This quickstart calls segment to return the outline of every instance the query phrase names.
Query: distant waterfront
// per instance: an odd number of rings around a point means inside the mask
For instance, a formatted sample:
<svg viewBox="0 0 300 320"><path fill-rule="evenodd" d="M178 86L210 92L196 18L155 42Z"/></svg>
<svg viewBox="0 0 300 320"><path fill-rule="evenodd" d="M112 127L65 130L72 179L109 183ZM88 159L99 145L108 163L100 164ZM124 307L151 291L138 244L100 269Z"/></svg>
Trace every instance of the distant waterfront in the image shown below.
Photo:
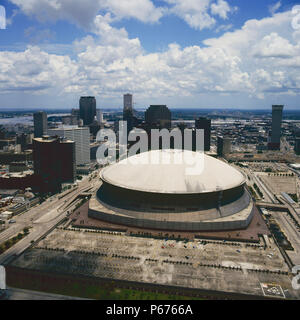
<svg viewBox="0 0 300 320"><path fill-rule="evenodd" d="M189 126L198 117L202 116L211 118L213 123L217 121L234 121L238 119L252 120L256 118L263 119L270 119L271 117L270 110L245 110L223 109L204 109L200 108L198 109L183 108L179 109L171 109L172 113L173 123L185 122ZM37 110L26 109L28 110L0 110L0 125L15 125L19 124L28 125L33 125L33 118L32 114ZM108 109L102 108L102 112L104 113L105 119L108 123L115 123L113 122L122 118L122 109ZM48 117L59 117L67 115L70 115L70 110L66 109L45 109L44 111L47 113ZM284 120L293 121L300 121L300 110L285 110L283 116ZM145 113L138 109L136 112L136 116L142 120Z"/></svg>
<svg viewBox="0 0 300 320"><path fill-rule="evenodd" d="M11 117L6 117L0 118L0 125L11 125L18 124L33 125L33 116L29 115L23 116L16 116L18 115ZM54 114L48 113L48 117L51 116L60 116L69 115L67 114L68 113L64 114L52 113Z"/></svg>
<svg viewBox="0 0 300 320"><path fill-rule="evenodd" d="M29 125L32 124L33 126L33 117L31 116L15 116L17 117L5 118L0 118L0 125L6 125L21 124L25 124Z"/></svg>

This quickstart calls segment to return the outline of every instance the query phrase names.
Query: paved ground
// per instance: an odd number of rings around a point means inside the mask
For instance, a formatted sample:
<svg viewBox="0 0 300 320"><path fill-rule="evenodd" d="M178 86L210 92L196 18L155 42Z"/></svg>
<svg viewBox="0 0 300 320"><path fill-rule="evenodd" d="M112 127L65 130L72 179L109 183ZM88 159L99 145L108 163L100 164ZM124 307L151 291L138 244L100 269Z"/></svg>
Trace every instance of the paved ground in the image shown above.
<svg viewBox="0 0 300 320"><path fill-rule="evenodd" d="M268 173L260 173L259 175L264 184L274 193L272 194L281 194L281 192L285 192L289 194L296 194L297 192L297 183L296 185L297 177L295 176L277 176L273 174L268 175Z"/></svg>
<svg viewBox="0 0 300 320"><path fill-rule="evenodd" d="M274 272L288 270L276 246L271 241L271 248L264 250L262 246L211 241L207 242L195 241L186 243L181 242L140 238L127 236L123 233L77 231L56 229L39 243L39 248L31 249L20 256L12 265L24 268L62 273L83 275L162 284L250 294L264 295L261 284L270 284L281 287L287 297L299 298L300 293L291 288L291 276L279 274ZM268 270L264 272L258 272L253 269Z"/></svg>

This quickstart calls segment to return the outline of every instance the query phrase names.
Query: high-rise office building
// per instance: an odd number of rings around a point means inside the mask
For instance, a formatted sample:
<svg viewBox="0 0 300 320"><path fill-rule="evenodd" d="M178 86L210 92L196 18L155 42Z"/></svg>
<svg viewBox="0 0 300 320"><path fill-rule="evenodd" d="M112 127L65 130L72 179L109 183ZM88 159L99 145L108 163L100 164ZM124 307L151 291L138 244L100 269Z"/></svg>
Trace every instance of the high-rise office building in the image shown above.
<svg viewBox="0 0 300 320"><path fill-rule="evenodd" d="M227 137L223 137L219 136L217 138L217 152L218 156L223 156L227 154L231 153L231 139Z"/></svg>
<svg viewBox="0 0 300 320"><path fill-rule="evenodd" d="M133 104L133 95L128 93L129 94L124 94L123 99L123 121L126 121L127 123L127 133L129 133L134 127L137 123L137 119L134 115Z"/></svg>
<svg viewBox="0 0 300 320"><path fill-rule="evenodd" d="M204 151L210 151L211 137L211 120L204 117L200 117L196 120L195 121L195 128L198 129L203 129L204 131Z"/></svg>
<svg viewBox="0 0 300 320"><path fill-rule="evenodd" d="M71 182L71 183L75 182L76 178L76 148L75 150L76 145L75 142L69 139L63 138L65 139L60 140L59 146L61 161L61 176L62 182Z"/></svg>
<svg viewBox="0 0 300 320"><path fill-rule="evenodd" d="M133 110L133 98L132 94L131 94L127 93L129 94L124 94L123 99L123 111L128 110L134 111Z"/></svg>
<svg viewBox="0 0 300 320"><path fill-rule="evenodd" d="M83 124L86 126L92 124L93 121L96 115L96 101L95 97L91 97L89 96L87 97L81 97L80 100L79 105L80 103L80 117L83 121Z"/></svg>
<svg viewBox="0 0 300 320"><path fill-rule="evenodd" d="M37 138L42 137L42 136L47 134L47 115L45 112L41 111L39 112L35 112L33 118L34 116L34 137Z"/></svg>
<svg viewBox="0 0 300 320"><path fill-rule="evenodd" d="M283 110L284 106L282 105L273 105L272 108L272 129L270 133L269 134L268 149L271 150L280 150L281 129L281 127Z"/></svg>
<svg viewBox="0 0 300 320"><path fill-rule="evenodd" d="M99 124L102 124L103 122L103 114L100 109L96 109L96 117Z"/></svg>
<svg viewBox="0 0 300 320"><path fill-rule="evenodd" d="M171 113L169 109L168 109L166 105L150 105L150 107L146 110L145 115L145 121L147 125L152 126L156 126L158 125L161 129L163 128L170 129L171 127Z"/></svg>
<svg viewBox="0 0 300 320"><path fill-rule="evenodd" d="M130 109L124 109L123 114L123 122L124 120L127 124L127 134L133 129L135 121L135 116L134 118L133 111Z"/></svg>
<svg viewBox="0 0 300 320"><path fill-rule="evenodd" d="M75 142L75 153L76 165L85 165L90 163L90 132L88 127L84 127L70 126L71 127L63 126L65 127L50 129L48 130L48 134L52 136L57 136L62 138L66 138L70 140Z"/></svg>
<svg viewBox="0 0 300 320"><path fill-rule="evenodd" d="M64 182L74 182L76 173L75 169L75 142L68 140L61 140L60 138L56 137L43 136L42 138L37 138L33 139L33 150L34 172L36 178L38 182L38 191L42 193L46 193L50 192L53 193L61 191L61 184Z"/></svg>
<svg viewBox="0 0 300 320"><path fill-rule="evenodd" d="M17 135L16 140L16 144L22 145L21 146L21 151L24 152L22 151L26 150L27 146L32 143L33 134L27 134L23 133L19 135Z"/></svg>

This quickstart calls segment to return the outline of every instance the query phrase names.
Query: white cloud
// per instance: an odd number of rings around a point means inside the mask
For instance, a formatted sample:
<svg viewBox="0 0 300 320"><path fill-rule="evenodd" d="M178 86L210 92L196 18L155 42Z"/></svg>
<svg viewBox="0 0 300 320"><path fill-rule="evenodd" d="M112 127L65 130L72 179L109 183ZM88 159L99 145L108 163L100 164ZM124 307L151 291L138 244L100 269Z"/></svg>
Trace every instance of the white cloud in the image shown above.
<svg viewBox="0 0 300 320"><path fill-rule="evenodd" d="M276 33L272 33L268 35L267 35L256 44L253 49L253 53L256 57L267 58L273 57L274 58L292 58L292 57L297 55L297 48L292 45L287 39L281 37Z"/></svg>
<svg viewBox="0 0 300 320"><path fill-rule="evenodd" d="M222 19L226 19L228 18L228 14L231 10L230 6L229 5L226 1L222 0L218 0L218 2L216 3L212 3L211 8L212 13L215 15L219 15Z"/></svg>
<svg viewBox="0 0 300 320"><path fill-rule="evenodd" d="M56 87L61 93L62 91L58 88L63 88L66 82L79 80L77 72L79 67L67 56L51 55L42 51L36 46L29 46L28 49L23 52L10 52L4 51L0 52L0 91L3 93L14 91L30 91L33 93L39 93L44 92L51 88Z"/></svg>
<svg viewBox="0 0 300 320"><path fill-rule="evenodd" d="M285 12L260 20L250 20L240 29L206 41L204 46L191 46L183 48L174 43L169 45L167 49L160 52L146 53L138 39L130 39L126 30L111 27L112 18L111 14L97 15L94 22L94 36L88 36L75 42L76 59L71 59L67 56L50 54L35 46L21 52L0 52L0 93L15 91L38 93L53 92L58 95L69 93L76 97L82 94L93 94L104 99L120 99L123 93L130 90L141 99L148 101L154 97L161 99L188 99L207 94L215 99L221 95L229 95L234 102L236 95L261 98L271 95L294 95L300 92L300 57L300 38L290 25L291 13Z"/></svg>
<svg viewBox="0 0 300 320"><path fill-rule="evenodd" d="M25 15L33 16L41 21L45 21L68 20L84 28L90 28L95 18L100 10L106 10L111 13L112 13L115 19L132 18L145 22L149 22L153 23L159 21L163 14L163 8L156 8L150 0L132 0L128 1L108 0L28 0L9 0L19 7Z"/></svg>
<svg viewBox="0 0 300 320"><path fill-rule="evenodd" d="M274 4L269 6L269 12L272 14L270 15L274 15L282 5L281 2L281 1L276 2L278 3L274 3Z"/></svg>
<svg viewBox="0 0 300 320"><path fill-rule="evenodd" d="M160 7L155 7L153 3L149 0L132 0L128 1L112 0L102 0L101 3L103 4L100 6L106 9L119 19L126 18L134 18L144 22L148 22L153 23L158 21L162 17L164 13L164 9Z"/></svg>
<svg viewBox="0 0 300 320"><path fill-rule="evenodd" d="M232 24L226 24L228 25L223 24L225 25L220 25L215 31L216 33L229 31L229 30L233 28L235 26Z"/></svg>
<svg viewBox="0 0 300 320"><path fill-rule="evenodd" d="M178 0L163 0L170 5L169 12L176 15L181 18L191 27L195 29L202 30L206 28L211 28L216 25L216 20L212 15L218 16L222 19L227 19L229 13L235 11L237 8L231 8L227 1L223 0L184 0L186 1Z"/></svg>
<svg viewBox="0 0 300 320"><path fill-rule="evenodd" d="M39 21L48 21L67 20L89 30L92 26L96 15L109 13L113 21L132 18L147 23L156 23L164 16L170 14L176 15L185 21L191 27L198 30L202 30L206 28L211 28L216 25L216 17L223 19L227 19L229 13L234 12L237 8L231 8L227 1L223 0L161 0L166 4L157 8L151 0L132 0L128 1L112 0L25 0L9 0L19 7L21 11L27 15L36 17Z"/></svg>
<svg viewBox="0 0 300 320"><path fill-rule="evenodd" d="M193 28L201 30L205 28L210 28L215 25L216 22L214 18L209 15L208 11L211 0L188 0L184 1L178 0L165 0L171 7L168 11L178 16L184 20L187 24Z"/></svg>

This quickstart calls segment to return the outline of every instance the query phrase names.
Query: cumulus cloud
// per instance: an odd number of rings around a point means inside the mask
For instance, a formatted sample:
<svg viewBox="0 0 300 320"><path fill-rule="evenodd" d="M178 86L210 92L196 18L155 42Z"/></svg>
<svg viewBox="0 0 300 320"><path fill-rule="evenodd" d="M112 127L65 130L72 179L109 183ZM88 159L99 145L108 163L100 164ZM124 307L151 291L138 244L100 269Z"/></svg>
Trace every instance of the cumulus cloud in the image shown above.
<svg viewBox="0 0 300 320"><path fill-rule="evenodd" d="M191 27L198 30L202 30L206 28L212 28L216 23L216 17L223 19L227 19L229 14L238 8L231 8L227 1L223 0L162 0L163 5L159 6L155 6L151 0L133 0L127 1L109 0L27 0L9 0L19 7L21 11L27 15L32 16L41 21L46 21L67 20L87 29L92 27L95 17L101 13L109 13L114 21L119 20L132 18L147 23L156 23L164 16L170 14L176 15L182 19Z"/></svg>
<svg viewBox="0 0 300 320"><path fill-rule="evenodd" d="M101 7L105 8L114 15L117 19L130 18L135 18L143 22L148 22L153 23L158 21L164 15L165 9L161 7L155 7L151 0L132 0L128 1L112 0L102 0L101 3L102 3Z"/></svg>
<svg viewBox="0 0 300 320"><path fill-rule="evenodd" d="M253 52L256 57L265 58L271 58L269 57L278 58L292 58L292 57L297 55L297 47L292 45L289 41L289 40L281 37L276 33L274 32L268 35L267 35L256 44L253 49Z"/></svg>
<svg viewBox="0 0 300 320"><path fill-rule="evenodd" d="M222 19L226 19L228 18L228 14L231 10L230 6L229 5L226 1L222 0L218 0L218 2L211 5L211 10L214 15L219 15Z"/></svg>
<svg viewBox="0 0 300 320"><path fill-rule="evenodd" d="M169 12L178 16L184 20L187 24L193 28L201 30L205 28L210 28L215 25L216 21L213 17L210 16L208 12L210 5L211 0L189 0L185 1L177 0L165 0L165 2L171 5Z"/></svg>
<svg viewBox="0 0 300 320"><path fill-rule="evenodd" d="M163 16L163 9L154 6L151 0L132 0L128 1L108 0L27 0L9 0L19 7L25 15L33 16L41 21L46 21L67 20L77 24L79 27L90 28L97 14L102 10L106 10L111 13L112 13L115 19L130 18L134 18L144 22L157 22Z"/></svg>
<svg viewBox="0 0 300 320"><path fill-rule="evenodd" d="M216 19L212 16L217 16L222 19L227 19L229 13L235 11L237 8L231 8L227 1L223 0L184 0L186 1L178 0L163 0L170 5L169 12L176 15L181 18L191 27L195 29L202 30L206 28L211 28L216 25Z"/></svg>
<svg viewBox="0 0 300 320"><path fill-rule="evenodd" d="M40 50L40 48L36 46L30 46L23 52L14 52L4 51L0 52L0 89L1 93L5 93L13 91L32 91L35 93L42 93L40 92L54 87L62 92L59 88L63 88L66 82L74 81L78 81L79 79L77 72L79 67L67 56L52 55Z"/></svg>
<svg viewBox="0 0 300 320"><path fill-rule="evenodd" d="M284 12L265 19L247 21L242 28L215 38L204 40L205 46L194 46L182 47L175 43L169 45L166 50L152 53L145 52L139 39L131 39L125 29L118 29L111 25L113 18L111 14L97 15L94 20L94 36L90 35L73 43L77 58L72 59L67 56L50 54L33 45L23 52L0 52L0 93L18 90L30 91L34 93L47 92L47 90L56 90L58 94L69 93L76 96L88 93L111 99L118 97L129 90L143 99L170 97L193 97L203 94L211 94L212 96L242 94L249 97L262 98L269 94L276 95L294 95L299 93L300 86L299 67L300 37L290 28L291 12Z"/></svg>

